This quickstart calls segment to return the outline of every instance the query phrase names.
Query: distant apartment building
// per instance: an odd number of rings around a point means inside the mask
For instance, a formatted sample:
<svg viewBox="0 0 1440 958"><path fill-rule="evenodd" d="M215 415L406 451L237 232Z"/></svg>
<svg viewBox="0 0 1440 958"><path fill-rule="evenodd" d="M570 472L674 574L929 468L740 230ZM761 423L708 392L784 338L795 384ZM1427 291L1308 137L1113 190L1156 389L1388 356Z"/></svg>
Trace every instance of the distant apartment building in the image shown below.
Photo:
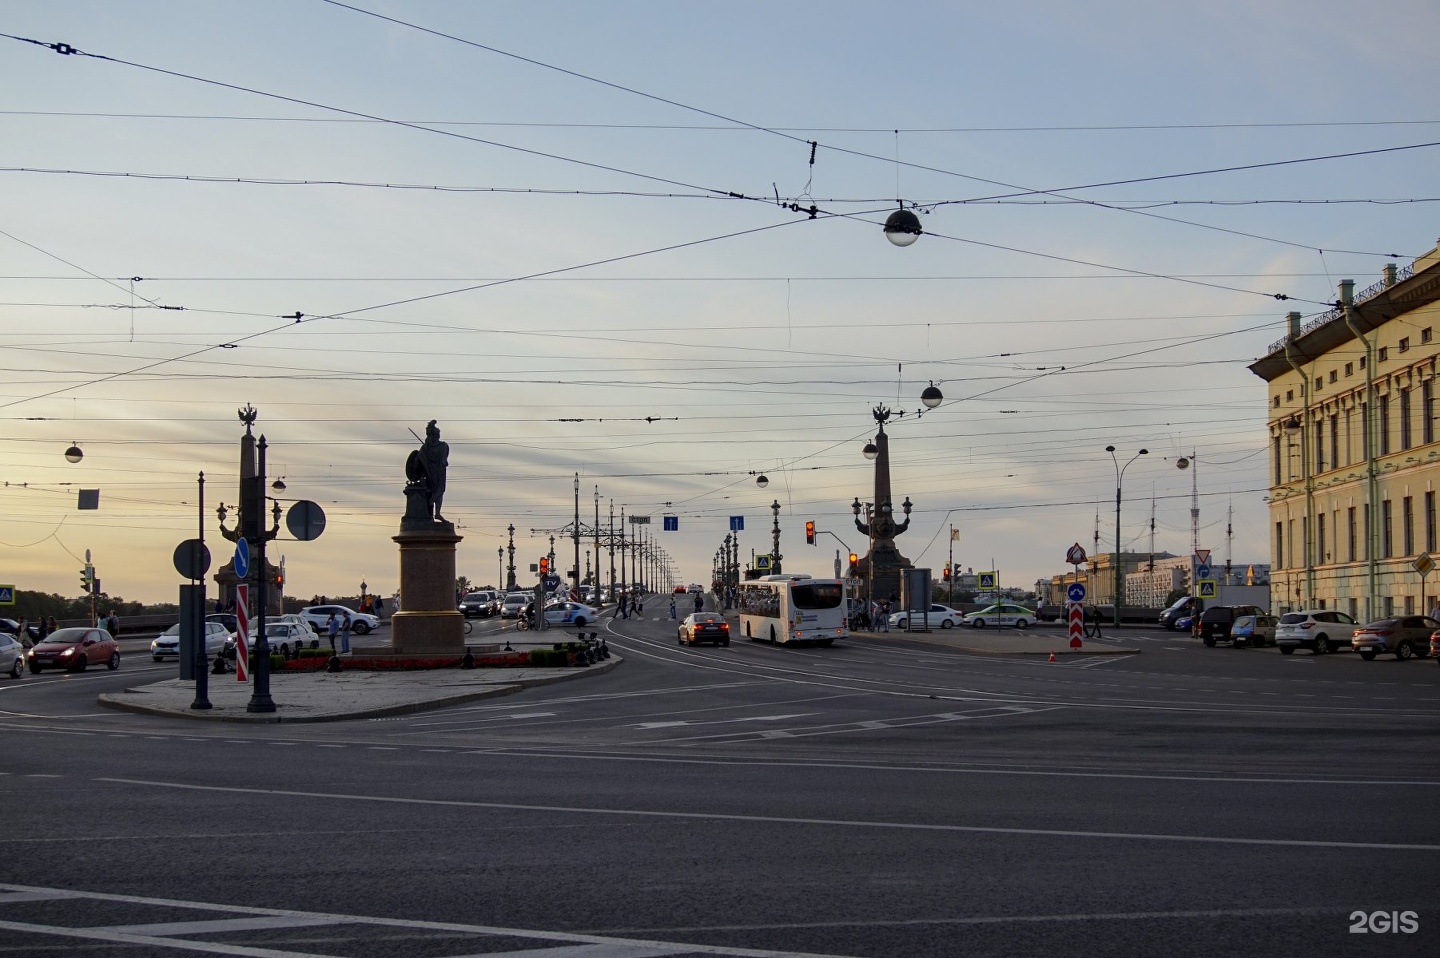
<svg viewBox="0 0 1440 958"><path fill-rule="evenodd" d="M1340 282L1336 307L1304 323L1299 313L1291 313L1288 334L1248 368L1267 383L1271 576L1276 611L1300 607L1335 608L1362 620L1426 611L1440 587L1440 575L1423 585L1420 569L1437 553L1437 493L1440 489L1440 444L1436 435L1437 362L1440 358L1440 250L1439 246L1406 266L1386 265L1380 281L1356 294L1351 280Z"/></svg>

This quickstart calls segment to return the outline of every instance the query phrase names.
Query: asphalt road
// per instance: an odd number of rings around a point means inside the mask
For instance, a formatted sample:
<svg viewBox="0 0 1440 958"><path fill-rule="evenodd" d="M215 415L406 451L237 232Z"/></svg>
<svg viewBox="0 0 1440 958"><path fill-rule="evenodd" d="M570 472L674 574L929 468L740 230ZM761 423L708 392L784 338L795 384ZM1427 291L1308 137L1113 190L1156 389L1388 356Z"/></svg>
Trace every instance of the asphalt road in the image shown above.
<svg viewBox="0 0 1440 958"><path fill-rule="evenodd" d="M930 955L1399 955L1440 953L1440 909L1432 903L1440 862L1439 668L1433 663L1212 648L1164 632L1124 634L1143 654L1062 660L976 656L902 637L848 640L830 649L790 649L735 640L729 648L680 648L660 602L646 618L602 627L625 664L607 675L415 716L332 725L239 727L101 711L96 694L175 673L129 651L121 671L0 679L0 786L8 828L0 859L0 955L176 955L191 938L212 954L391 956L531 954L545 958L707 954ZM478 636L506 627L483 621Z"/></svg>

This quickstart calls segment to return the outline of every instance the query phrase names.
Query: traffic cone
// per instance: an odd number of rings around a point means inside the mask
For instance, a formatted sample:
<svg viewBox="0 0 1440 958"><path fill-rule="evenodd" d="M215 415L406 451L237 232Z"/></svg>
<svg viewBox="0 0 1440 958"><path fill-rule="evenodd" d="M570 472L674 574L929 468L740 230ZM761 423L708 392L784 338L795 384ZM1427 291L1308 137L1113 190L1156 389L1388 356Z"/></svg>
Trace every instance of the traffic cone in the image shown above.
<svg viewBox="0 0 1440 958"><path fill-rule="evenodd" d="M1056 662L1056 654L1052 651L1049 655L1048 661L1052 663Z"/></svg>

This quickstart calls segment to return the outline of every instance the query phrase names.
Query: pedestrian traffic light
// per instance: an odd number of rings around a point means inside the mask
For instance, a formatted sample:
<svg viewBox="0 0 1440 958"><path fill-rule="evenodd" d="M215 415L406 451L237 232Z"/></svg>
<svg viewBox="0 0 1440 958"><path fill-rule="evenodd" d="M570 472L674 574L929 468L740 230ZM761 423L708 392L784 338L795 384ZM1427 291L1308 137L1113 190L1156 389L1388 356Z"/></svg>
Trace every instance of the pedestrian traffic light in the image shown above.
<svg viewBox="0 0 1440 958"><path fill-rule="evenodd" d="M806 542L811 545L815 544L816 533L814 521L807 521L805 524Z"/></svg>

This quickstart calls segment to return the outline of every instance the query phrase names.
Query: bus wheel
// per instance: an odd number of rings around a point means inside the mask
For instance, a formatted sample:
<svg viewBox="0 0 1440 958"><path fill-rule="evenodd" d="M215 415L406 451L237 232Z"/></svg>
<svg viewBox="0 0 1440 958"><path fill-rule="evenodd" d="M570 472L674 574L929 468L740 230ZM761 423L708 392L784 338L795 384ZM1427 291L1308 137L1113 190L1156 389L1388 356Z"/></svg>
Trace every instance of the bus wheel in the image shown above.
<svg viewBox="0 0 1440 958"><path fill-rule="evenodd" d="M777 641L777 634L774 626L772 624L769 628L769 642L774 645Z"/></svg>

